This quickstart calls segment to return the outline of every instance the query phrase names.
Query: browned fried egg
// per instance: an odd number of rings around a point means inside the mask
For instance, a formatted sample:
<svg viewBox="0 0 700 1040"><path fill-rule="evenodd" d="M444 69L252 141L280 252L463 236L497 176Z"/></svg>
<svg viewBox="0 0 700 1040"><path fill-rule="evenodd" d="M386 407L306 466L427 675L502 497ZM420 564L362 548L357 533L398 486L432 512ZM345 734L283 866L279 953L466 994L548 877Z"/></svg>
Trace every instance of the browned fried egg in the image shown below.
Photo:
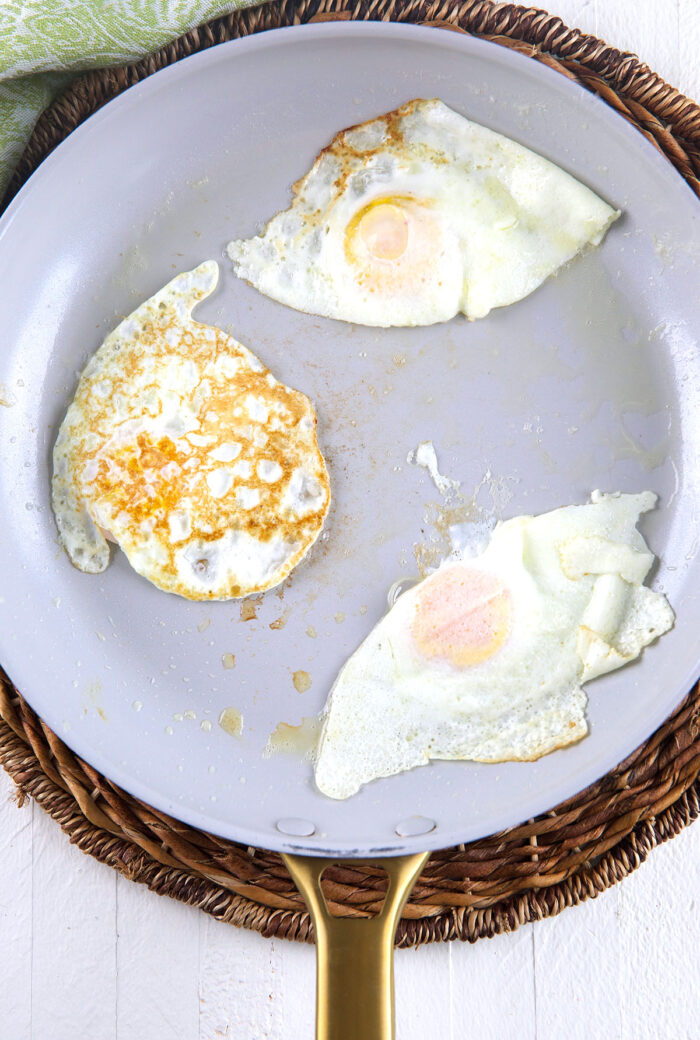
<svg viewBox="0 0 700 1040"><path fill-rule="evenodd" d="M122 321L88 362L55 442L52 503L61 539L72 562L84 572L101 573L110 561L107 539L117 542L136 571L163 590L192 599L226 599L263 591L281 582L307 553L321 531L330 500L328 473L316 440L316 416L307 396L279 382L250 351L221 330L192 320L192 307L212 293L218 278L218 265L212 260L181 274Z"/></svg>

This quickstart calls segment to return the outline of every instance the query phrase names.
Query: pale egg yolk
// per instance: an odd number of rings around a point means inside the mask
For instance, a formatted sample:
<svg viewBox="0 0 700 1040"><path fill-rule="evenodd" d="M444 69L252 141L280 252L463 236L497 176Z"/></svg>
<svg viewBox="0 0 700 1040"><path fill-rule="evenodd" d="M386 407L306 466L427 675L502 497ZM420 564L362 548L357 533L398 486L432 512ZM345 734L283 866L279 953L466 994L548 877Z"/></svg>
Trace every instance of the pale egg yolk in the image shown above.
<svg viewBox="0 0 700 1040"><path fill-rule="evenodd" d="M418 651L425 657L442 657L457 667L468 667L479 663L494 655L509 636L511 616L511 598L508 590L494 575L467 567L451 567L428 581L417 601L411 632Z"/></svg>
<svg viewBox="0 0 700 1040"><path fill-rule="evenodd" d="M388 287L414 278L416 261L427 259L433 250L430 240L435 238L434 229L425 205L414 197L396 195L376 198L356 212L345 228L345 259L357 272L358 280Z"/></svg>
<svg viewBox="0 0 700 1040"><path fill-rule="evenodd" d="M357 231L371 256L379 260L396 260L405 252L408 242L409 229L408 220L403 210L392 203L380 203L365 211L358 222Z"/></svg>

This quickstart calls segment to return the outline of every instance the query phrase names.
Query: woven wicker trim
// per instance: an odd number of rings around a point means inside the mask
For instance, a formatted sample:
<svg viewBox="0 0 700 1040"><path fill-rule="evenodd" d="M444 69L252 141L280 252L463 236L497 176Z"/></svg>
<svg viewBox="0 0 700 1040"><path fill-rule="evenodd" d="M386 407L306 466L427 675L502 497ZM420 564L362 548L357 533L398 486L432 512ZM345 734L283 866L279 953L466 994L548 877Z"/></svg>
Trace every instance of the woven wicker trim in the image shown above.
<svg viewBox="0 0 700 1040"><path fill-rule="evenodd" d="M485 0L469 0L460 4L419 0L366 0L352 5L345 0L285 0L242 11L204 24L143 60L124 67L91 72L79 78L58 101L41 116L8 190L6 204L49 152L81 122L116 95L156 71L188 55L226 41L269 29L316 20L351 19L417 23L464 31L518 51L553 68L598 95L656 145L675 166L695 192L700 196L700 107L671 86L630 53L621 52L593 36L566 27L561 19L541 10Z"/></svg>
<svg viewBox="0 0 700 1040"><path fill-rule="evenodd" d="M396 937L399 946L456 938L472 941L554 914L606 889L640 865L654 846L670 838L700 814L700 687L696 687L670 719L639 749L606 777L550 812L491 838L433 854L408 903ZM7 679L0 672L0 761L18 785L20 798L31 796L56 820L79 848L155 891L195 905L218 919L273 935L311 942L314 933L303 904L277 853L245 847L189 827L129 796L81 760L37 717ZM380 0L348 6L336 0L295 3L286 0L219 19L193 31L150 57L129 67L89 73L78 80L40 119L8 192L7 202L48 153L87 117L127 87L180 58L226 40L284 25L336 17L417 22L473 33L541 61L598 94L660 149L700 196L700 109L631 55L622 53L538 10L474 0L459 4ZM327 895L336 912L358 917L374 912L382 896L382 881L366 868L346 863L327 872Z"/></svg>
<svg viewBox="0 0 700 1040"><path fill-rule="evenodd" d="M603 779L544 815L490 838L433 853L412 894L399 928L397 943L404 945L457 938L473 941L558 912L606 889L641 864L653 847L673 836L700 814L700 689L698 685L669 720L639 749ZM303 903L278 854L237 844L189 827L129 796L76 756L33 712L6 678L0 673L0 760L23 794L31 796L58 821L75 845L129 878L202 909L218 919L259 930L264 934L309 941L313 932ZM326 895L334 911L345 916L366 916L376 911L382 897L382 883L368 868L347 863L328 870Z"/></svg>

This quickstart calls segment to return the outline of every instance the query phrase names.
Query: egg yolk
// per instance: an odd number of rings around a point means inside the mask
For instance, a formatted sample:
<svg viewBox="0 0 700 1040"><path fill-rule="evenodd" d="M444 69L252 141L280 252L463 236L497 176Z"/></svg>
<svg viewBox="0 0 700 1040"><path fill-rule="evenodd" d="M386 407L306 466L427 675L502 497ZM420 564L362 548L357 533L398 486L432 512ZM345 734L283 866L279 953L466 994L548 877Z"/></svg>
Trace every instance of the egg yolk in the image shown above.
<svg viewBox="0 0 700 1040"><path fill-rule="evenodd" d="M387 196L375 199L357 211L347 225L345 232L345 252L347 261L355 266L379 262L386 271L401 261L409 251L411 233L426 215L420 213L421 203L409 196Z"/></svg>
<svg viewBox="0 0 700 1040"><path fill-rule="evenodd" d="M364 212L359 221L357 231L371 256L379 260L396 260L405 252L408 242L408 220L402 209L392 203L379 203Z"/></svg>
<svg viewBox="0 0 700 1040"><path fill-rule="evenodd" d="M349 274L357 288L364 295L375 294L378 298L403 300L440 289L447 245L444 226L438 218L433 200L398 194L376 198L357 210L344 229L344 252Z"/></svg>
<svg viewBox="0 0 700 1040"><path fill-rule="evenodd" d="M479 663L494 655L506 640L510 632L511 614L511 598L508 590L494 575L466 567L453 567L429 580L418 598L411 631L414 642L421 655L428 658L439 657L447 660L456 667L465 668Z"/></svg>

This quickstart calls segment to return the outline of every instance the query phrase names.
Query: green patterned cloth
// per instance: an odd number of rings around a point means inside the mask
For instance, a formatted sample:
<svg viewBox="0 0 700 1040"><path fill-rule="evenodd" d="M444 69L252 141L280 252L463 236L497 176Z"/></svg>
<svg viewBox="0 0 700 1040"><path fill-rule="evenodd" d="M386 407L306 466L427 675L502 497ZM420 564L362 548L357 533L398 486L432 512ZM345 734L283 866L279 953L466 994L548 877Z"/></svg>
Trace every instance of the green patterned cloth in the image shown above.
<svg viewBox="0 0 700 1040"><path fill-rule="evenodd" d="M145 56L192 28L216 17L257 3L261 0L103 0L0 0L0 201L40 113L66 86L76 73L89 69L125 64Z"/></svg>

